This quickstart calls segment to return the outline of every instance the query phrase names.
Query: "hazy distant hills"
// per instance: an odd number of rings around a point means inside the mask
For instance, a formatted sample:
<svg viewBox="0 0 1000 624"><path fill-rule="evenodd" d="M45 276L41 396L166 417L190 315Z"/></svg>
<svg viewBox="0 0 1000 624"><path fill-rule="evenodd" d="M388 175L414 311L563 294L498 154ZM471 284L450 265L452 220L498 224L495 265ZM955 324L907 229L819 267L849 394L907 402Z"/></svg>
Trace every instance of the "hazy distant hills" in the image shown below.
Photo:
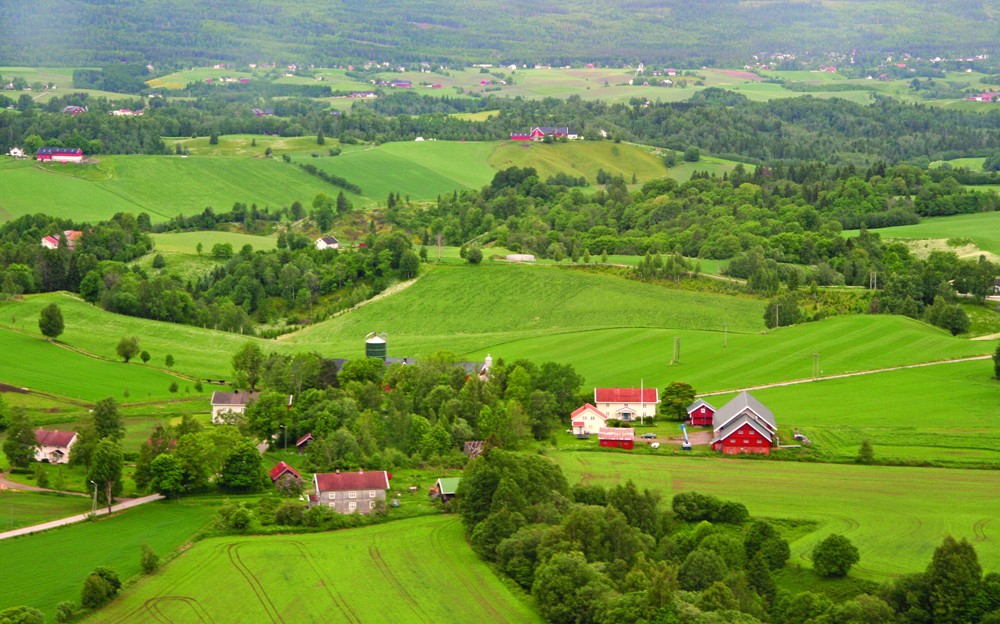
<svg viewBox="0 0 1000 624"><path fill-rule="evenodd" d="M118 0L3 0L0 4L0 65L84 65L119 60L202 62L327 62L363 59L496 62L651 62L720 64L744 60L754 53L788 52L815 55L856 50L863 55L908 52L915 55L972 55L1000 47L1000 0L829 0L825 1L735 0L510 0L501 3L478 0Z"/></svg>

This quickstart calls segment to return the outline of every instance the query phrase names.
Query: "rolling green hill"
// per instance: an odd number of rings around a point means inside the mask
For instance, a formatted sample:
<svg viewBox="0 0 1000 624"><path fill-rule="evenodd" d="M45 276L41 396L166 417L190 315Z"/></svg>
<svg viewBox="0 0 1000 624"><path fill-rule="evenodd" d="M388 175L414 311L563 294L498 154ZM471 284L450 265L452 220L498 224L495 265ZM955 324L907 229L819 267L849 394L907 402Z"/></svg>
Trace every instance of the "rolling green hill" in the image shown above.
<svg viewBox="0 0 1000 624"><path fill-rule="evenodd" d="M269 159L237 158L184 158L172 156L105 156L95 165L59 165L40 168L29 162L4 162L0 179L0 220L8 220L26 214L42 213L81 220L107 219L119 211L147 212L155 222L178 215L198 213L210 206L219 211L229 210L235 202L275 207L285 206L297 200L307 204L319 193L336 194L337 188L284 163Z"/></svg>
<svg viewBox="0 0 1000 624"><path fill-rule="evenodd" d="M934 239L942 243L939 247L942 251L949 251L948 246L944 244L947 239L970 239L980 249L1000 256L1000 213L989 212L955 216L926 218L916 225L898 226L872 230L884 238L913 239ZM857 231L844 231L845 236L857 236Z"/></svg>
<svg viewBox="0 0 1000 624"><path fill-rule="evenodd" d="M639 183L667 176L667 172L661 158L645 147L627 144L615 144L607 141L591 142L586 141L548 144L531 142L508 142L501 143L490 157L489 162L498 170L513 166L535 168L542 180L559 173L565 173L574 177L583 176L593 185L600 169L614 176L622 175L629 183L634 173Z"/></svg>

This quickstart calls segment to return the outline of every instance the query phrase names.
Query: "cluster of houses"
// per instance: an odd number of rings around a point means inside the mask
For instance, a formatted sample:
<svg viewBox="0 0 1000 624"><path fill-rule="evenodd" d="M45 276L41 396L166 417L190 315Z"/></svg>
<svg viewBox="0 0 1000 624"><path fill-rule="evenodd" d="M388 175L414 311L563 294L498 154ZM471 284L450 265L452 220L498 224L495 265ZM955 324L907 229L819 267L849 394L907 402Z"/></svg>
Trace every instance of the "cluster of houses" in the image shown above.
<svg viewBox="0 0 1000 624"><path fill-rule="evenodd" d="M66 242L67 248L74 249L84 232L76 230L67 230L62 232L62 236ZM57 235L50 235L42 238L41 243L42 247L53 250L58 249L60 242L60 237Z"/></svg>
<svg viewBox="0 0 1000 624"><path fill-rule="evenodd" d="M571 133L568 127L534 127L527 133L512 133L509 140L516 141L541 141L548 137L556 139L566 138L568 140L574 140L578 138L577 134Z"/></svg>
<svg viewBox="0 0 1000 624"><path fill-rule="evenodd" d="M778 446L777 426L774 414L751 394L743 391L719 409L700 398L687 407L688 425L699 427L712 426L711 449L727 454L768 454ZM654 388L594 388L594 404L586 403L571 414L572 433L580 437L598 436L600 446L629 449L635 446L635 428L609 426L610 419L625 424L654 418L659 400L658 391Z"/></svg>

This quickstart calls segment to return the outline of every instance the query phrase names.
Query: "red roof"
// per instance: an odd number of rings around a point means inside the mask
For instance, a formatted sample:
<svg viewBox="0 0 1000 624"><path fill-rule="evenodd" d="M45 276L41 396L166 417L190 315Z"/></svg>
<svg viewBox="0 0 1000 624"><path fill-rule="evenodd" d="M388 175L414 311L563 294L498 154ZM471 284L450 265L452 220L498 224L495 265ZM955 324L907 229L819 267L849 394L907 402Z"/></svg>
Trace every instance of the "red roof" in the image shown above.
<svg viewBox="0 0 1000 624"><path fill-rule="evenodd" d="M290 472L296 479L301 479L301 475L293 468L283 461L281 461L272 468L269 472L270 477L272 481L275 481L283 475Z"/></svg>
<svg viewBox="0 0 1000 624"><path fill-rule="evenodd" d="M66 432L42 430L35 430L35 436L40 446L68 447L77 434L74 432Z"/></svg>
<svg viewBox="0 0 1000 624"><path fill-rule="evenodd" d="M376 489L385 490L389 488L389 476L385 471L367 472L360 471L358 472L330 473L319 473L315 475L317 490L325 492L330 491Z"/></svg>
<svg viewBox="0 0 1000 624"><path fill-rule="evenodd" d="M313 436L310 432L301 437L295 444L296 447L300 446L307 442L314 440Z"/></svg>
<svg viewBox="0 0 1000 624"><path fill-rule="evenodd" d="M600 440L617 440L630 441L634 440L634 428L600 428L598 436Z"/></svg>
<svg viewBox="0 0 1000 624"><path fill-rule="evenodd" d="M594 406L588 403L586 403L571 414L571 418L574 418L581 414L585 412L590 411L594 412L600 415L606 419L606 415Z"/></svg>
<svg viewBox="0 0 1000 624"><path fill-rule="evenodd" d="M595 403L644 403L642 402L654 403L658 403L658 392L656 388L595 388Z"/></svg>

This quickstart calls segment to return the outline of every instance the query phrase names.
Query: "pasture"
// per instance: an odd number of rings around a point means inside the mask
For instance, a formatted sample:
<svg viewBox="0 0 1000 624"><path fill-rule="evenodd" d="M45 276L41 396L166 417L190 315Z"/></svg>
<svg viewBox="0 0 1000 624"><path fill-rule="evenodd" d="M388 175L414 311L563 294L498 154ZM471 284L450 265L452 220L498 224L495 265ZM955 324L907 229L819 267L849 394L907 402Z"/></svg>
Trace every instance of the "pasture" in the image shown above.
<svg viewBox="0 0 1000 624"><path fill-rule="evenodd" d="M337 188L275 159L227 158L185 158L173 156L105 156L95 165L65 165L40 168L27 161L5 162L0 166L0 220L9 220L25 214L41 212L82 221L106 219L118 212L149 213L153 221L162 221L179 214L197 214L211 206L218 212L229 210L235 202L278 208L297 200L307 204L318 194L336 195Z"/></svg>
<svg viewBox="0 0 1000 624"><path fill-rule="evenodd" d="M943 242L948 239L970 239L980 249L1000 256L1000 212L988 212L954 216L926 218L916 225L898 226L871 230L877 233L884 239L936 239ZM844 236L857 236L857 231L845 231ZM949 251L948 246L940 245L941 250Z"/></svg>
<svg viewBox="0 0 1000 624"><path fill-rule="evenodd" d="M311 158L306 154L297 155L292 162L313 164L320 169L344 178L359 185L365 198L372 202L384 202L390 192L397 192L415 199L434 199L437 195L458 190L477 189L491 181L496 172L488 165L489 156L497 144L493 142L410 141L346 149L339 157ZM336 195L338 189L329 185L326 195Z"/></svg>
<svg viewBox="0 0 1000 624"><path fill-rule="evenodd" d="M809 565L809 556L816 543L831 533L845 534L859 549L862 557L852 574L879 580L926 569L934 549L946 534L968 539L976 548L984 570L1000 569L1000 527L994 519L1000 514L1000 501L994 494L1000 487L1000 474L993 471L839 465L729 459L591 451L558 451L549 454L561 467L571 484L579 482L611 486L631 479L638 487L659 491L665 501L682 491L697 491L744 503L753 516L816 521L815 530L792 541L792 564Z"/></svg>
<svg viewBox="0 0 1000 624"><path fill-rule="evenodd" d="M434 516L401 520L385 524L321 534L264 537L210 538L198 543L155 576L144 578L114 603L85 621L95 623L121 623L156 619L161 621L282 622L336 621L353 624L383 622L438 624L451 622L526 623L542 621L526 597L509 588L467 547L460 522L453 516ZM219 591L219 579L227 579L224 591Z"/></svg>
<svg viewBox="0 0 1000 624"><path fill-rule="evenodd" d="M169 392L170 383L182 381L160 370L144 365L139 361L127 364L109 359L100 359L45 340L40 337L0 328L0 350L5 355L0 360L0 380L11 385L91 403L106 397L115 397L119 402L159 400L178 396ZM112 353L117 343L116 339L109 346ZM37 313L32 320L37 323Z"/></svg>
<svg viewBox="0 0 1000 624"><path fill-rule="evenodd" d="M0 567L0 584L3 588L4 606L27 605L42 610L48 618L53 617L56 605L65 600L78 603L84 578L99 565L111 566L124 580L140 573L141 544L146 543L163 558L191 539L192 535L204 527L214 515L220 499L195 497L179 501L151 503L92 522L84 522L32 535L0 541L0 560L18 564ZM79 497L86 505L86 512L90 507L87 497Z"/></svg>
<svg viewBox="0 0 1000 624"><path fill-rule="evenodd" d="M9 489L0 489L0 532L11 530L42 523L77 514L89 512L91 508L91 501L90 497L68 495L45 492L24 491Z"/></svg>
<svg viewBox="0 0 1000 624"><path fill-rule="evenodd" d="M276 157L282 154L300 152L311 150L324 152L328 149L337 146L337 140L330 139L324 147L317 144L315 136L287 137L268 135L235 135L219 135L217 144L212 145L209 137L185 138L167 138L163 140L169 149L175 150L177 145L187 150L191 156L234 157L263 158L268 147L272 150L272 155Z"/></svg>
<svg viewBox="0 0 1000 624"><path fill-rule="evenodd" d="M731 173L739 163L725 159L702 155L697 162L685 162L679 159L677 164L669 168L667 176L679 182L685 182L691 179L692 174L696 172L705 172L720 178L725 174ZM751 172L755 170L756 165L744 164L745 171Z"/></svg>
<svg viewBox="0 0 1000 624"><path fill-rule="evenodd" d="M244 344L254 339L237 334L110 313L66 293L50 293L25 297L23 301L0 303L0 327L5 328L0 335L12 345L25 343L35 357L42 354L41 348L55 362L64 363L63 359L80 358L80 366L91 365L98 366L104 375L111 374L110 393L119 398L126 381L131 391L132 400L145 400L145 386L149 384L154 397L177 396L166 394L167 387L174 380L185 386L185 381L163 373L166 354L174 355L174 370L181 374L199 378L224 379L231 373L230 356ZM65 331L59 338L62 343L97 357L90 357L47 343L41 338L37 325L41 309L50 303L58 303L65 319ZM34 379L36 387L73 397L68 383L83 389L102 380L90 378L96 371L78 379L53 378L50 363L47 375ZM114 349L122 336L138 336L141 350L148 350L152 356L149 365L138 363L122 364ZM9 383L6 372L14 375L23 363L2 357L0 379ZM39 374L45 371L45 364L38 362ZM264 349L274 349L264 341L259 341ZM20 330L13 333L9 328Z"/></svg>
<svg viewBox="0 0 1000 624"><path fill-rule="evenodd" d="M276 248L277 239L273 237L230 232L207 231L158 233L152 235L155 247L153 252L160 252L170 254L185 254L194 255L198 254L198 245L202 244L202 254L210 254L213 246L217 244L230 244L237 253L244 245L249 245L256 251L268 251Z"/></svg>
<svg viewBox="0 0 1000 624"><path fill-rule="evenodd" d="M813 443L807 454L818 454L825 459L853 461L863 440L871 439L878 459L902 462L925 462L951 466L1000 465L1000 431L997 427L995 405L1000 383L992 378L992 361L980 360L881 372L875 374L757 390L751 392L775 413L784 443L793 443L793 431L803 432ZM718 408L731 399L730 395L705 397Z"/></svg>
<svg viewBox="0 0 1000 624"><path fill-rule="evenodd" d="M565 173L574 177L584 176L590 184L595 184L600 169L614 176L621 175L630 183L634 173L639 183L665 177L667 172L661 158L648 147L625 143L617 144L607 141L574 141L563 143L519 142L507 141L498 145L490 156L489 161L493 168L499 170L514 166L535 168L542 180L559 173Z"/></svg>

